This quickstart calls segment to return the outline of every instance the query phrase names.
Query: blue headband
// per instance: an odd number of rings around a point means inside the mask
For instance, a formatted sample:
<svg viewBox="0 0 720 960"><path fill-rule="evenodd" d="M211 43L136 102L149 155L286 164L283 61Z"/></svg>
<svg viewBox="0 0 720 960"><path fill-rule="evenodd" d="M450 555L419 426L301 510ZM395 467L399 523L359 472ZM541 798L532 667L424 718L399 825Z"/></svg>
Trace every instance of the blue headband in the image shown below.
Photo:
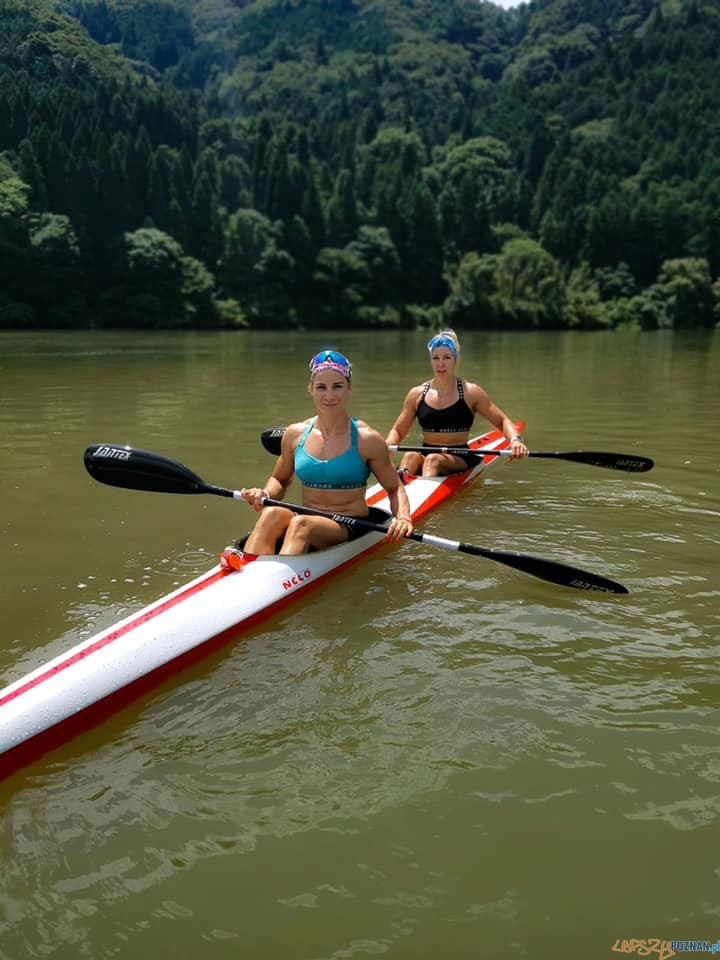
<svg viewBox="0 0 720 960"><path fill-rule="evenodd" d="M453 340L446 336L440 334L435 336L427 344L430 354L435 348L443 346L448 348L452 353L455 360L457 360L458 352L457 346Z"/></svg>

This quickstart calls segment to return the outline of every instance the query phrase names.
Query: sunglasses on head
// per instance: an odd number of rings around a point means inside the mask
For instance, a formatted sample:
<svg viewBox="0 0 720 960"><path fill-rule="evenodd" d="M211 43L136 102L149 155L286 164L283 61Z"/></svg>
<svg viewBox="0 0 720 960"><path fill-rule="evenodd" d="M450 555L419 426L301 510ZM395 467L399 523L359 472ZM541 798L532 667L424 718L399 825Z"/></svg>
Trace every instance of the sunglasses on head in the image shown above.
<svg viewBox="0 0 720 960"><path fill-rule="evenodd" d="M312 374L320 368L334 369L342 374L349 380L351 379L352 367L348 359L342 354L337 351L331 350L324 350L317 354L310 362L309 367Z"/></svg>
<svg viewBox="0 0 720 960"><path fill-rule="evenodd" d="M347 358L339 352L332 350L323 350L310 360L310 366L311 368L319 363L328 362L336 363L347 366L351 366Z"/></svg>

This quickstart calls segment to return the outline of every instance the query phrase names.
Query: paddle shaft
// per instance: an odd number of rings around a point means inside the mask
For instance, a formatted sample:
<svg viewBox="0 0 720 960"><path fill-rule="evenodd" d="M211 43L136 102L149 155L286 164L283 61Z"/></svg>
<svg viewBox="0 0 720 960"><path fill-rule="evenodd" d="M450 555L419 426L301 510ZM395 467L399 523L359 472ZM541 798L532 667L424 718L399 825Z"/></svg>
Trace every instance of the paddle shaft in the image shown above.
<svg viewBox="0 0 720 960"><path fill-rule="evenodd" d="M562 460L629 472L645 472L652 468L654 462L647 458L625 454L591 451L570 451L560 452L528 451L527 457ZM424 454L441 453L464 457L468 455L483 456L489 455L512 456L512 450L505 449L450 447L418 446L390 445L389 450L400 452L415 452Z"/></svg>
<svg viewBox="0 0 720 960"><path fill-rule="evenodd" d="M414 532L404 537L416 542L490 559L550 582L577 589L613 593L628 593L627 588L616 582L589 572L560 563L516 552L482 547L429 534ZM284 507L296 513L328 518L347 526L355 526L372 531L387 533L387 526L362 518L349 517L308 507L293 505L269 498L263 498L263 506Z"/></svg>
<svg viewBox="0 0 720 960"><path fill-rule="evenodd" d="M131 489L180 494L207 494L242 500L242 492L207 483L182 463L152 452L131 447L109 444L96 444L86 449L84 456L85 467L93 478L108 485ZM560 563L520 553L476 546L427 534L412 533L406 539L493 560L550 582L577 589L615 593L628 593L627 588L609 579ZM386 534L387 526L363 518L351 517L263 497L263 506L287 508L295 513L328 518L346 526L353 526Z"/></svg>
<svg viewBox="0 0 720 960"><path fill-rule="evenodd" d="M654 467L654 462L648 458L637 455L597 451L574 451L556 452L528 451L528 457L561 460L628 472L646 472ZM447 454L463 458L469 455L480 457L488 455L499 456L512 456L511 449L478 448L420 445L416 446L400 445L389 445L388 450L400 452L414 452L426 455L436 453ZM285 428L269 428L261 433L261 441L266 450L272 454L279 455L281 451L282 436Z"/></svg>

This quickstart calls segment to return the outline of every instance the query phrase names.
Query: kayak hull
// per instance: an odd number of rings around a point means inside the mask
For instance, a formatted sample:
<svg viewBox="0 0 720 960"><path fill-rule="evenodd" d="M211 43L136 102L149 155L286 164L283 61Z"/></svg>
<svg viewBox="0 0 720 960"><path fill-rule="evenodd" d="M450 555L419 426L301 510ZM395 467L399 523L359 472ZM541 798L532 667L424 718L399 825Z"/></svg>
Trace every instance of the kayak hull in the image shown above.
<svg viewBox="0 0 720 960"><path fill-rule="evenodd" d="M353 541L297 557L243 555L238 570L229 570L219 564L194 580L82 642L0 690L0 780L41 755L93 727L158 684L267 619L365 557L387 545L382 533L370 532ZM475 481L497 458L486 454L471 470L443 478L411 478L406 489L415 521ZM388 496L378 484L367 490L368 504L389 512ZM494 430L473 441L473 445L503 449L508 441Z"/></svg>

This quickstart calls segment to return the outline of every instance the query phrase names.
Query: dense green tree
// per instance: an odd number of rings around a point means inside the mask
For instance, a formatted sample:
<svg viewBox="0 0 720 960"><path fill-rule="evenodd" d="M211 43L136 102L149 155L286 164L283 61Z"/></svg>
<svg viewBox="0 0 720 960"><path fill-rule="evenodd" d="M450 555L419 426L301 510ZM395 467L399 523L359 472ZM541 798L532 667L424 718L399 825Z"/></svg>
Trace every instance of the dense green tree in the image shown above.
<svg viewBox="0 0 720 960"><path fill-rule="evenodd" d="M34 277L30 254L28 232L25 214L28 208L29 185L16 175L10 163L0 154L0 328L16 326L23 327L32 326L36 321L35 313L30 294Z"/></svg>
<svg viewBox="0 0 720 960"><path fill-rule="evenodd" d="M31 187L17 175L9 162L0 155L0 231L12 231L22 215L28 208L28 197Z"/></svg>
<svg viewBox="0 0 720 960"><path fill-rule="evenodd" d="M82 325L82 318L87 306L84 295L83 266L77 235L67 216L45 212L35 219L29 231L29 239L35 267L33 288L28 298L35 306L35 312L39 324L45 327L74 327Z"/></svg>
<svg viewBox="0 0 720 960"><path fill-rule="evenodd" d="M184 325L203 328L214 327L218 325L218 316L215 298L215 278L200 261L188 256L182 258L182 283L181 287L182 309Z"/></svg>
<svg viewBox="0 0 720 960"><path fill-rule="evenodd" d="M346 168L339 172L332 195L329 200L326 212L325 219L327 226L327 235L330 241L339 245L343 245L355 234L358 224L358 215L353 173Z"/></svg>
<svg viewBox="0 0 720 960"><path fill-rule="evenodd" d="M179 244L162 231L154 228L141 228L125 234L118 264L118 278L122 280L123 294L123 308L128 326L163 326L168 321L170 326L182 326L183 251Z"/></svg>
<svg viewBox="0 0 720 960"><path fill-rule="evenodd" d="M661 267L656 286L666 307L667 324L675 328L702 326L707 327L713 324L714 297L712 287L712 281L707 261L699 258L684 258L665 261Z"/></svg>
<svg viewBox="0 0 720 960"><path fill-rule="evenodd" d="M220 210L219 197L220 185L219 164L216 156L210 148L204 148L195 167L191 198L191 213L190 250L200 259L214 270L222 248L222 229L220 221Z"/></svg>
<svg viewBox="0 0 720 960"><path fill-rule="evenodd" d="M351 250L328 247L321 250L318 256L315 278L321 292L319 310L325 326L331 327L339 325L352 324L356 318L356 312L363 302L370 285L370 273L366 261Z"/></svg>
<svg viewBox="0 0 720 960"><path fill-rule="evenodd" d="M491 224L504 214L512 171L508 146L493 137L472 138L449 150L437 170L438 180L442 184L438 202L439 215L444 247L452 258L466 251L490 252L493 248Z"/></svg>
<svg viewBox="0 0 720 960"><path fill-rule="evenodd" d="M566 325L571 328L582 329L599 329L610 325L610 319L606 305L603 301L597 279L588 263L584 262L571 273L565 288L565 304L564 317Z"/></svg>
<svg viewBox="0 0 720 960"><path fill-rule="evenodd" d="M449 293L443 305L443 316L448 325L472 328L493 328L499 323L495 307L495 298L497 287L495 274L497 257L493 254L481 255L475 252L466 253L457 266L448 277Z"/></svg>
<svg viewBox="0 0 720 960"><path fill-rule="evenodd" d="M47 190L44 175L36 156L32 140L23 139L18 146L18 172L20 177L30 188L30 201L34 207L42 209L47 205Z"/></svg>
<svg viewBox="0 0 720 960"><path fill-rule="evenodd" d="M106 293L110 324L114 326L176 328L195 326L216 326L218 322L214 301L214 279L200 262L184 255L181 247L172 237L155 228L141 228L124 235L123 241L117 252L115 276L117 285Z"/></svg>
<svg viewBox="0 0 720 960"><path fill-rule="evenodd" d="M281 246L282 230L280 223L273 223L266 217L254 209L241 209L230 215L225 233L225 245L220 265L219 273L223 294L237 300L251 323L262 325L272 325L273 309L283 310L283 319L287 320L291 313L289 292L291 288L294 265L291 255Z"/></svg>
<svg viewBox="0 0 720 960"><path fill-rule="evenodd" d="M508 326L557 327L561 325L564 294L564 288L560 266L553 256L535 241L529 238L516 238L507 242L497 256L494 270L496 308L499 315Z"/></svg>
<svg viewBox="0 0 720 960"><path fill-rule="evenodd" d="M5 314L20 324L146 323L283 325L334 321L359 325L433 322L440 311L462 326L675 326L712 324L720 256L720 178L716 83L720 12L714 0L607 0L583 4L544 0L505 11L491 3L373 0L242 0L60 0L5 0L0 45L0 266ZM177 281L164 285L130 253L148 246L163 250L178 269ZM122 291L132 291L133 309L122 309ZM153 229L166 238L150 240L137 231Z"/></svg>
<svg viewBox="0 0 720 960"><path fill-rule="evenodd" d="M600 267L595 269L593 278L603 300L610 300L633 296L637 292L637 283L625 262L621 261L614 267Z"/></svg>
<svg viewBox="0 0 720 960"><path fill-rule="evenodd" d="M348 254L365 264L367 278L366 299L372 303L383 305L395 300L401 266L397 252L387 229L383 227L361 226L358 231L357 237L347 245L346 250Z"/></svg>

